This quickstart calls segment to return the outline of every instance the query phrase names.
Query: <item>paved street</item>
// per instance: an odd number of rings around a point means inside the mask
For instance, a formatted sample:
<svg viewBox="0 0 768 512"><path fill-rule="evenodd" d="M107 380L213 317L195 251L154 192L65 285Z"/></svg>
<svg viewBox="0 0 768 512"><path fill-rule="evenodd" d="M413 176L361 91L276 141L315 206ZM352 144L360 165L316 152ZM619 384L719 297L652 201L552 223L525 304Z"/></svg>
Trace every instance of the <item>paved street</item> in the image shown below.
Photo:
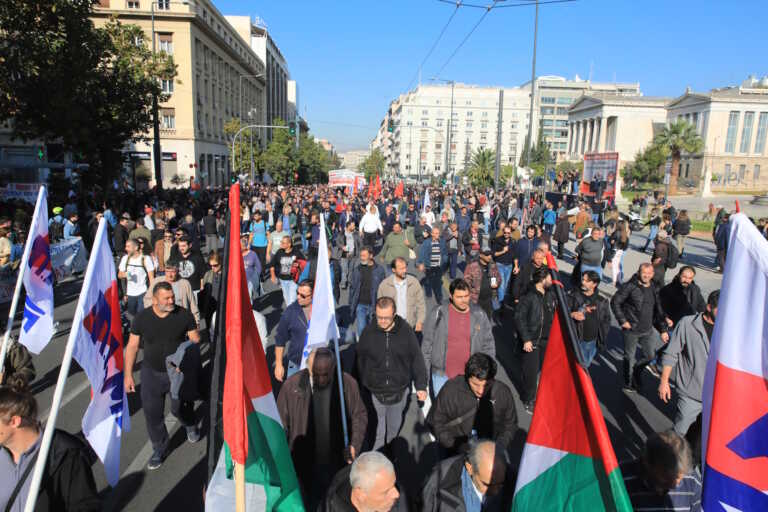
<svg viewBox="0 0 768 512"><path fill-rule="evenodd" d="M206 444L204 440L194 445L186 442L183 430L168 411L166 422L171 433L173 451L160 469L151 473L144 470L151 451L138 392L130 395L131 429L122 440L121 483L112 491L107 487L101 463L93 464L97 483L106 500L106 509L136 511L177 509L191 512L202 509L203 486L206 474ZM617 325L611 328L608 351L599 355L590 370L618 458L622 460L637 454L644 439L651 432L671 427L671 407L660 402L655 396L655 382L650 373L646 373L642 393L630 396L623 393L617 368L621 365L621 336ZM81 282L72 280L58 286L56 292L56 319L61 322L57 336L36 360L37 379L31 386L37 397L42 418L47 417L60 362ZM422 450L431 443L414 399L408 411L402 433L403 440L394 449L399 474L409 492L418 492L421 480L433 457L432 449ZM66 387L57 426L71 432L79 432L81 419L89 399L89 389L85 375L74 365ZM696 282L701 286L704 295L719 287L721 276L711 271L714 259L714 247L710 241L688 240L684 262L697 268ZM521 428L527 430L531 417L524 412L515 387L519 373L519 365L503 333L497 332L497 349L502 368L499 379L512 384ZM267 294L259 304L267 318L271 339L281 311L276 305L281 299L280 291L267 282ZM629 277L648 256L632 250L625 257L625 271ZM571 269L570 260L558 261L561 271L569 276ZM645 238L634 234L631 246L636 249L644 244ZM201 418L207 416L207 403L199 402L198 413ZM609 284L602 284L601 290L610 295L615 291ZM520 432L518 450L522 448L525 432ZM344 359L349 360L352 353L347 347ZM676 271L667 271L667 280L671 279ZM575 244L572 240L566 248L572 250ZM342 304L346 302L346 293L342 292ZM136 371L137 387L141 383ZM345 307L338 309L343 315Z"/></svg>

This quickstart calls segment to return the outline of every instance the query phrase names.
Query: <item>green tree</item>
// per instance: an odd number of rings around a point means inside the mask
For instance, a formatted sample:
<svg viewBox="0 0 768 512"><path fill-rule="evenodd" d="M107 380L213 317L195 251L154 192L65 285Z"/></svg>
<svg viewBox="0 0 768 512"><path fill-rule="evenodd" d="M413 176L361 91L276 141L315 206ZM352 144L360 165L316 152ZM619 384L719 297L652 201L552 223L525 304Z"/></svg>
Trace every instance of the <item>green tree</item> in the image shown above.
<svg viewBox="0 0 768 512"><path fill-rule="evenodd" d="M667 153L664 147L652 143L635 155L634 161L626 165L622 171L622 176L627 183L634 181L650 183L660 183L663 178L663 170L667 157Z"/></svg>
<svg viewBox="0 0 768 512"><path fill-rule="evenodd" d="M255 129L252 135L247 128L239 135L235 144L234 153L234 166L236 174L246 174L250 175L252 164L255 171L258 172L259 159L260 149L259 142L261 130ZM231 152L232 139L243 126L238 118L232 118L224 124L224 131L228 141L228 147Z"/></svg>
<svg viewBox="0 0 768 512"><path fill-rule="evenodd" d="M89 171L83 174L83 186L102 184L117 176L122 166L121 149L127 140L137 140L148 134L152 119L151 109L153 94L164 100L158 78L173 80L176 75L176 68L171 57L161 52L154 58L143 38L143 29L134 25L124 25L114 20L97 29L90 20L93 0L7 0L0 3L0 32L4 41L0 45L0 118L12 120L12 136L21 140L40 139L46 143L60 143L65 150L82 154L82 159L91 165Z"/></svg>
<svg viewBox="0 0 768 512"><path fill-rule="evenodd" d="M322 183L327 182L328 171L331 169L331 158L327 151L311 137L306 134L301 134L300 140L298 160L299 164L299 183Z"/></svg>
<svg viewBox="0 0 768 512"><path fill-rule="evenodd" d="M386 165L386 160L384 156L378 148L376 148L364 159L358 167L364 174L366 179L369 179L377 175L382 175Z"/></svg>
<svg viewBox="0 0 768 512"><path fill-rule="evenodd" d="M693 154L701 152L704 146L703 141L696 131L695 126L683 120L678 120L665 127L654 139L654 144L671 156L672 161L669 190L670 194L674 194L677 189L677 181L679 174L679 166L682 152Z"/></svg>
<svg viewBox="0 0 768 512"><path fill-rule="evenodd" d="M517 167L514 165L503 165L500 170L500 178L505 185L511 180L516 183L517 179Z"/></svg>
<svg viewBox="0 0 768 512"><path fill-rule="evenodd" d="M478 148L472 155L467 169L466 174L470 182L474 187L483 188L492 186L494 181L495 161L495 151L491 149L482 149Z"/></svg>
<svg viewBox="0 0 768 512"><path fill-rule="evenodd" d="M266 149L260 154L259 161L260 168L269 173L276 183L291 183L293 180L293 174L298 168L298 162L295 148L295 144L287 129L278 128L272 131L273 137ZM275 119L272 124L279 126L285 126L285 122L280 119Z"/></svg>

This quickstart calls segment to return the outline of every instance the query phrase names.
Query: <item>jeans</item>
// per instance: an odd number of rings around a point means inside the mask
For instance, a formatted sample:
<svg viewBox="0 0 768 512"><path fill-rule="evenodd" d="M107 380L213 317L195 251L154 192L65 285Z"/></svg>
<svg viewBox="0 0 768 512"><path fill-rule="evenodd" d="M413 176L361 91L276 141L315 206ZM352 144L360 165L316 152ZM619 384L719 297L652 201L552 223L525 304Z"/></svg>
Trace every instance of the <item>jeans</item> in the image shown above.
<svg viewBox="0 0 768 512"><path fill-rule="evenodd" d="M286 370L286 374L284 378L285 379L289 378L300 371L300 364L297 364L291 361L289 361Z"/></svg>
<svg viewBox="0 0 768 512"><path fill-rule="evenodd" d="M368 324L370 320L372 309L371 305L363 304L358 304L355 312L357 337L360 338L364 329Z"/></svg>
<svg viewBox="0 0 768 512"><path fill-rule="evenodd" d="M651 225L650 227L650 231L645 244L643 251L644 252L646 251L648 246L651 242L655 240L659 228L655 225Z"/></svg>
<svg viewBox="0 0 768 512"><path fill-rule="evenodd" d="M602 280L602 269L601 265L587 265L582 263L581 268L581 273L582 277L587 271L595 271L600 277Z"/></svg>
<svg viewBox="0 0 768 512"><path fill-rule="evenodd" d="M623 268L624 250L619 249L615 253L611 262L612 274L612 282L615 287L617 283L621 284L624 279Z"/></svg>
<svg viewBox="0 0 768 512"><path fill-rule="evenodd" d="M678 392L676 404L676 409L674 419L674 430L681 436L685 436L691 426L702 411L702 402Z"/></svg>
<svg viewBox="0 0 768 512"><path fill-rule="evenodd" d="M513 264L504 264L496 263L497 267L501 275L501 282L497 290L498 300L500 303L503 302L504 298L507 288L514 266Z"/></svg>
<svg viewBox="0 0 768 512"><path fill-rule="evenodd" d="M164 418L165 410L165 395L168 394L170 399L170 381L166 370L158 371L151 369L145 360L140 372L141 378L141 386L140 393L148 434L155 453L164 453L168 450L169 437ZM196 425L193 403L171 398L171 413L186 427L192 427Z"/></svg>
<svg viewBox="0 0 768 512"><path fill-rule="evenodd" d="M661 343L658 335L653 328L645 332L640 333L629 330L623 330L624 344L624 356L623 360L624 380L624 385L637 385L637 375L656 357L656 351L659 347ZM636 352L639 344L642 351L642 358L636 359Z"/></svg>
<svg viewBox="0 0 768 512"><path fill-rule="evenodd" d="M301 237L302 251L304 255L308 254L308 245L309 245L308 241L306 237L306 232L301 233Z"/></svg>
<svg viewBox="0 0 768 512"><path fill-rule="evenodd" d="M544 227L544 231L549 234L551 235L553 232L554 228L554 224L546 224L545 222Z"/></svg>
<svg viewBox="0 0 768 512"><path fill-rule="evenodd" d="M432 389L433 397L436 398L442 388L445 384L449 380L447 376L444 372L440 372L432 371L431 375Z"/></svg>
<svg viewBox="0 0 768 512"><path fill-rule="evenodd" d="M143 300L144 296L142 293L142 295L132 296L127 296L127 299L125 308L125 312L133 317L140 313L144 308Z"/></svg>
<svg viewBox="0 0 768 512"><path fill-rule="evenodd" d="M382 404L373 393L371 398L377 417L376 435L373 450L377 450L386 444L389 444L398 434L402 425L406 402L409 390L404 390L403 395L400 401L394 404L388 405Z"/></svg>
<svg viewBox="0 0 768 512"><path fill-rule="evenodd" d="M297 291L298 285L292 280L288 280L280 279L279 281L281 286L283 297L286 307L292 303L297 299Z"/></svg>
<svg viewBox="0 0 768 512"><path fill-rule="evenodd" d="M447 253L449 264L449 275L452 280L456 278L457 274L458 256L458 252Z"/></svg>
<svg viewBox="0 0 768 512"><path fill-rule="evenodd" d="M589 366L593 360L597 353L597 340L582 340L579 344L579 346L582 358L586 365Z"/></svg>
<svg viewBox="0 0 768 512"><path fill-rule="evenodd" d="M435 301L439 306L442 302L442 271L441 267L429 267L425 269L426 280L425 285L425 292L427 297L431 297L434 293Z"/></svg>

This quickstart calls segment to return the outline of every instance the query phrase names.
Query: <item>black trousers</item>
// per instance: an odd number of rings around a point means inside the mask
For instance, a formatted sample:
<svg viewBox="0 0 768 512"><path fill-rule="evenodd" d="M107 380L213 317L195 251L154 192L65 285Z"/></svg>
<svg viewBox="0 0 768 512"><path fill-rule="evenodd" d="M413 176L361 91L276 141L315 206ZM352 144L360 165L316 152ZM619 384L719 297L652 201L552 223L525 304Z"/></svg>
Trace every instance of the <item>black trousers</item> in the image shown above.
<svg viewBox="0 0 768 512"><path fill-rule="evenodd" d="M546 347L535 345L532 352L521 351L521 358L522 370L521 374L522 380L522 385L521 400L524 402L531 402L535 400L536 396L538 381L538 377L544 357Z"/></svg>
<svg viewBox="0 0 768 512"><path fill-rule="evenodd" d="M433 294L438 305L442 304L442 267L426 267L425 272L426 277L425 284L425 291L427 298Z"/></svg>
<svg viewBox="0 0 768 512"><path fill-rule="evenodd" d="M559 241L557 243L557 251L558 257L559 259L563 259L563 257L564 243Z"/></svg>
<svg viewBox="0 0 768 512"><path fill-rule="evenodd" d="M252 246L252 249L256 254L259 259L261 265L262 271L262 275L264 275L266 270L267 263L266 258L266 252L267 246L261 247Z"/></svg>
<svg viewBox="0 0 768 512"><path fill-rule="evenodd" d="M164 421L165 403L165 396L170 393L170 381L166 371L157 371L149 368L145 360L141 369L141 397L148 433L155 452L161 453L167 451L169 440L169 435ZM193 402L171 399L171 412L186 428L196 425Z"/></svg>

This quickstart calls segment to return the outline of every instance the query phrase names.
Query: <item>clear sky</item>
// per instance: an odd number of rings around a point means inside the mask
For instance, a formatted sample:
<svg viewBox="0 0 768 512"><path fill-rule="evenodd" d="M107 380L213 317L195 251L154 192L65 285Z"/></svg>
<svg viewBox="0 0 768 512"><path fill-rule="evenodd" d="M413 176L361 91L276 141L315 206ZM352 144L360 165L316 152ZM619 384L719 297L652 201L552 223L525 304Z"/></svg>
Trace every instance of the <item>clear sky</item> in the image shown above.
<svg viewBox="0 0 768 512"><path fill-rule="evenodd" d="M579 0L572 3L540 5L538 40L537 75L552 74L572 78L575 74L598 81L639 82L644 95L680 96L688 85L698 91L739 83L749 75L768 75L768 40L765 23L768 18L768 0ZM436 0L274 0L258 2L239 0L214 0L221 13L262 17L286 59L292 76L298 82L300 111L315 136L329 139L339 151L366 148L374 135L390 101L409 88L422 61L456 7ZM534 10L532 6L493 9L439 76L471 84L516 86L530 79ZM425 82L439 70L482 15L483 9L460 7L423 69L421 78ZM466 0L469 4L490 5L492 0ZM517 3L525 0L505 0L497 5Z"/></svg>

